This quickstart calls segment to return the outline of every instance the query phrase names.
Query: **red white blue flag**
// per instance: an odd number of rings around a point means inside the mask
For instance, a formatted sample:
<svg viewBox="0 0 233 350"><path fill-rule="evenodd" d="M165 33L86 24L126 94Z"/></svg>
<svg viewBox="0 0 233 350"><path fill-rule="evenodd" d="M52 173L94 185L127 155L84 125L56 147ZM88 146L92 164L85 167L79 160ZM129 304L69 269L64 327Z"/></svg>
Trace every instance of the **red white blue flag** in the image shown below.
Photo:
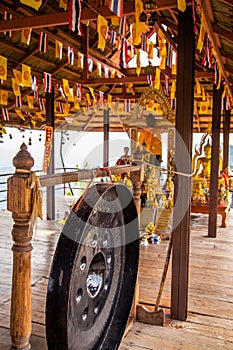
<svg viewBox="0 0 233 350"><path fill-rule="evenodd" d="M76 94L78 98L79 103L82 99L82 88L81 84L76 83Z"/></svg>
<svg viewBox="0 0 233 350"><path fill-rule="evenodd" d="M62 97L65 98L66 97L62 87L60 83L59 84L58 82L57 87L60 92Z"/></svg>
<svg viewBox="0 0 233 350"><path fill-rule="evenodd" d="M120 22L120 26L119 31L121 36L122 35L124 38L126 35L126 16L122 16Z"/></svg>
<svg viewBox="0 0 233 350"><path fill-rule="evenodd" d="M61 102L59 102L59 113L64 114L64 112L63 103Z"/></svg>
<svg viewBox="0 0 233 350"><path fill-rule="evenodd" d="M148 84L153 86L153 82L152 75L150 74L148 75L147 76L147 80Z"/></svg>
<svg viewBox="0 0 233 350"><path fill-rule="evenodd" d="M113 12L119 17L121 18L123 15L123 0L110 0L108 5L109 9Z"/></svg>
<svg viewBox="0 0 233 350"><path fill-rule="evenodd" d="M75 64L74 63L74 49L72 47L68 46L67 55L68 59L68 63L71 65Z"/></svg>
<svg viewBox="0 0 233 350"><path fill-rule="evenodd" d="M17 108L22 108L22 99L20 94L19 96L15 96L15 104Z"/></svg>
<svg viewBox="0 0 233 350"><path fill-rule="evenodd" d="M82 35L81 28L80 20L81 18L81 1L79 0L70 0L69 5L68 19L69 23L69 29L73 31L78 33L78 35Z"/></svg>
<svg viewBox="0 0 233 350"><path fill-rule="evenodd" d="M44 92L52 93L50 92L52 92L52 75L49 73L44 72Z"/></svg>
<svg viewBox="0 0 233 350"><path fill-rule="evenodd" d="M46 33L42 32L40 32L40 36L38 46L38 50L42 52L46 53L48 49L48 35Z"/></svg>
<svg viewBox="0 0 233 350"><path fill-rule="evenodd" d="M38 96L38 87L37 80L36 76L32 75L31 80L32 83L31 88L33 90L34 94L34 98L36 98L37 100Z"/></svg>
<svg viewBox="0 0 233 350"><path fill-rule="evenodd" d="M128 64L127 52L128 48L127 42L124 38L123 36L121 40L121 44L120 61L120 67L123 68L127 68Z"/></svg>
<svg viewBox="0 0 233 350"><path fill-rule="evenodd" d="M9 120L8 108L7 107L3 107L2 110L2 119L6 121L10 121Z"/></svg>
<svg viewBox="0 0 233 350"><path fill-rule="evenodd" d="M45 105L44 100L43 98L39 98L38 101L39 106L40 110L44 110L45 109Z"/></svg>
<svg viewBox="0 0 233 350"><path fill-rule="evenodd" d="M11 20L12 18L12 14L11 14L6 11L4 11L3 18L5 20ZM4 34L10 37L12 37L12 32L10 31L5 31Z"/></svg>
<svg viewBox="0 0 233 350"><path fill-rule="evenodd" d="M100 91L99 90L100 101L100 105L103 106L104 106L104 93Z"/></svg>
<svg viewBox="0 0 233 350"><path fill-rule="evenodd" d="M126 99L124 103L124 108L125 106L124 110L125 108L125 112L131 112L131 100L127 99Z"/></svg>

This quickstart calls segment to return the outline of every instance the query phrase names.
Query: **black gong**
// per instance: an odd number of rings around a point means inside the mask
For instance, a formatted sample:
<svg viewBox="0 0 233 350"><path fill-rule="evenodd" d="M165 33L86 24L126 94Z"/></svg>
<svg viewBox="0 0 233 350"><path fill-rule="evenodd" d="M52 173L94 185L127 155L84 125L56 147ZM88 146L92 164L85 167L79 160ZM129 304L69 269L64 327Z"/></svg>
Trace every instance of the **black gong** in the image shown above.
<svg viewBox="0 0 233 350"><path fill-rule="evenodd" d="M48 350L95 350L99 349L112 350L118 348L126 326L132 303L137 275L139 252L139 233L137 211L130 191L124 185L98 184L89 188L86 194L77 202L67 220L58 242L52 265L48 286L46 308L46 331Z"/></svg>

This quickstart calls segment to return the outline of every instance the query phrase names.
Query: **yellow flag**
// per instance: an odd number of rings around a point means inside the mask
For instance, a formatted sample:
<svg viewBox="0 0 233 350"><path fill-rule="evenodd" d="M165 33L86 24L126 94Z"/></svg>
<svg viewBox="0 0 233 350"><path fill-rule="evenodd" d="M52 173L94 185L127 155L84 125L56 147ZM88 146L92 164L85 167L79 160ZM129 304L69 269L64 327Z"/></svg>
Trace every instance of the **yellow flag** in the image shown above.
<svg viewBox="0 0 233 350"><path fill-rule="evenodd" d="M63 90L66 96L68 97L70 95L70 91L69 82L67 79L63 79Z"/></svg>
<svg viewBox="0 0 233 350"><path fill-rule="evenodd" d="M24 121L25 121L25 118L22 112L20 111L22 110L15 109L15 111L20 118Z"/></svg>
<svg viewBox="0 0 233 350"><path fill-rule="evenodd" d="M112 95L108 94L108 104L110 104L111 106L112 100Z"/></svg>
<svg viewBox="0 0 233 350"><path fill-rule="evenodd" d="M157 67L156 66L156 71L154 84L154 88L158 90L160 89L160 78L161 70Z"/></svg>
<svg viewBox="0 0 233 350"><path fill-rule="evenodd" d="M80 106L79 101L77 96L75 96L74 99L74 109L76 110L80 110Z"/></svg>
<svg viewBox="0 0 233 350"><path fill-rule="evenodd" d="M164 70L166 67L166 57L161 57L160 65L159 68Z"/></svg>
<svg viewBox="0 0 233 350"><path fill-rule="evenodd" d="M138 49L136 53L136 73L139 77L141 70L141 63L140 50Z"/></svg>
<svg viewBox="0 0 233 350"><path fill-rule="evenodd" d="M177 73L177 68L176 64L172 64L172 68L171 71L172 75L176 75Z"/></svg>
<svg viewBox="0 0 233 350"><path fill-rule="evenodd" d="M66 12L68 4L68 0L60 0L59 5L59 7L64 9Z"/></svg>
<svg viewBox="0 0 233 350"><path fill-rule="evenodd" d="M21 43L25 43L25 44L29 45L31 37L31 33L32 29L30 28L24 28L26 29L22 29L21 36Z"/></svg>
<svg viewBox="0 0 233 350"><path fill-rule="evenodd" d="M8 101L8 91L2 90L0 90L0 104L3 105L7 105Z"/></svg>
<svg viewBox="0 0 233 350"><path fill-rule="evenodd" d="M14 79L15 77L16 82L20 85L22 85L22 73L19 71L15 69L13 69Z"/></svg>
<svg viewBox="0 0 233 350"><path fill-rule="evenodd" d="M202 51L205 35L204 19L204 15L202 11L201 19L200 32L197 45L197 49L199 50L200 53Z"/></svg>
<svg viewBox="0 0 233 350"><path fill-rule="evenodd" d="M174 99L175 98L176 86L176 81L174 80L172 81L171 92L171 96L170 94L171 99Z"/></svg>
<svg viewBox="0 0 233 350"><path fill-rule="evenodd" d="M92 105L91 104L90 94L86 93L86 97L88 104L88 105Z"/></svg>
<svg viewBox="0 0 233 350"><path fill-rule="evenodd" d="M13 91L15 95L15 96L19 96L21 95L20 88L20 87L15 78L12 78L12 85Z"/></svg>
<svg viewBox="0 0 233 350"><path fill-rule="evenodd" d="M55 40L55 57L60 59L61 61L62 57L63 43L58 40Z"/></svg>
<svg viewBox="0 0 233 350"><path fill-rule="evenodd" d="M37 10L38 10L42 3L42 0L20 0L20 2Z"/></svg>
<svg viewBox="0 0 233 350"><path fill-rule="evenodd" d="M196 91L197 95L199 95L200 97L201 93L201 87L198 79L197 78L195 79L196 85Z"/></svg>
<svg viewBox="0 0 233 350"><path fill-rule="evenodd" d="M31 87L32 84L31 79L31 67L26 65L22 64L22 82L23 86L27 87Z"/></svg>
<svg viewBox="0 0 233 350"><path fill-rule="evenodd" d="M0 79L7 80L7 58L3 56L0 56Z"/></svg>
<svg viewBox="0 0 233 350"><path fill-rule="evenodd" d="M112 69L110 73L110 78L114 78L115 77L115 73L116 73L115 69Z"/></svg>
<svg viewBox="0 0 233 350"><path fill-rule="evenodd" d="M218 90L220 88L222 79L222 74L220 70L219 72L219 76L217 88Z"/></svg>
<svg viewBox="0 0 233 350"><path fill-rule="evenodd" d="M204 87L202 87L202 101L206 101L206 95Z"/></svg>
<svg viewBox="0 0 233 350"><path fill-rule="evenodd" d="M182 11L183 13L186 9L186 0L177 0L178 10Z"/></svg>
<svg viewBox="0 0 233 350"><path fill-rule="evenodd" d="M147 49L148 55L148 59L153 59L154 45L154 43L150 41L148 43Z"/></svg>
<svg viewBox="0 0 233 350"><path fill-rule="evenodd" d="M208 114L208 102L204 101L206 102L203 101L201 103L200 101L199 108L199 112L200 116L202 114Z"/></svg>
<svg viewBox="0 0 233 350"><path fill-rule="evenodd" d="M89 88L89 89L93 98L94 102L96 102L96 98L94 93L94 89L90 87Z"/></svg>
<svg viewBox="0 0 233 350"><path fill-rule="evenodd" d="M28 105L29 108L32 109L34 108L34 103L33 96L28 95L27 97Z"/></svg>
<svg viewBox="0 0 233 350"><path fill-rule="evenodd" d="M140 0L135 0L135 21L138 22L139 22L139 18L141 13L144 12L143 6L143 2Z"/></svg>
<svg viewBox="0 0 233 350"><path fill-rule="evenodd" d="M83 69L83 54L79 52L78 51L77 62L77 67Z"/></svg>
<svg viewBox="0 0 233 350"><path fill-rule="evenodd" d="M69 114L70 106L70 104L65 104L63 105L64 109L64 114L67 115Z"/></svg>
<svg viewBox="0 0 233 350"><path fill-rule="evenodd" d="M103 51L105 49L107 34L108 28L107 24L109 23L107 21L103 16L99 15L98 16L98 22L97 26L98 34L98 48L99 48Z"/></svg>

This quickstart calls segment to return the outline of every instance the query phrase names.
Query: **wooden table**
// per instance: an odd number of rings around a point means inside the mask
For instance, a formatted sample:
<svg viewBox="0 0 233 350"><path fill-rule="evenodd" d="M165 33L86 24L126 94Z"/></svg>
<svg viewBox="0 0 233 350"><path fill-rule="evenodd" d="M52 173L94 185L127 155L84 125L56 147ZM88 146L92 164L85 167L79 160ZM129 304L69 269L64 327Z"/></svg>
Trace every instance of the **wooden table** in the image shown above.
<svg viewBox="0 0 233 350"><path fill-rule="evenodd" d="M191 206L191 212L196 213L209 214L209 205L207 204L192 203ZM222 217L222 220L221 227L226 227L226 215L229 209L229 206L220 204L219 206L218 204L218 215L219 213Z"/></svg>

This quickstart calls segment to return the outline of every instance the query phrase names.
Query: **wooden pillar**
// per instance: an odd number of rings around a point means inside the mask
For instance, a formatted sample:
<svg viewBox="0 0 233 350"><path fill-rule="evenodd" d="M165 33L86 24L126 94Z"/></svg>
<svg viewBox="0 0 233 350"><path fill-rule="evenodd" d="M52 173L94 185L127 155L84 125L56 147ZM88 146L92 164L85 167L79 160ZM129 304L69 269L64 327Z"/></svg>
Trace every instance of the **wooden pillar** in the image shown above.
<svg viewBox="0 0 233 350"><path fill-rule="evenodd" d="M192 144L193 108L194 69L194 37L192 15L192 9L189 5L184 12L178 12L178 51L177 74L177 98L176 127L177 131L175 139L175 162L176 170L181 174L175 176L175 202L173 216L173 230L172 235L173 243L172 266L171 301L171 318L179 320L186 320L187 315L188 295L189 253L190 225L191 177L192 169L191 164Z"/></svg>
<svg viewBox="0 0 233 350"><path fill-rule="evenodd" d="M103 157L103 161L104 167L108 167L109 165L109 108L106 108L104 111L104 142Z"/></svg>
<svg viewBox="0 0 233 350"><path fill-rule="evenodd" d="M52 89L52 93L50 93L46 92L46 124L54 129L54 86ZM54 186L48 186L47 189L47 219L50 220L55 220L55 190ZM52 141L52 148L50 160L50 163L47 174L54 174L54 167L55 169L54 162L55 158L54 155L54 136L53 134Z"/></svg>
<svg viewBox="0 0 233 350"><path fill-rule="evenodd" d="M212 125L212 137L211 160L211 164L210 187L210 197L209 210L208 233L208 237L216 238L217 228L217 223L218 201L218 188L219 166L219 158L220 136L221 110L221 106L222 86L217 90L216 85L214 85L213 92L213 102Z"/></svg>
<svg viewBox="0 0 233 350"><path fill-rule="evenodd" d="M88 59L89 53L88 55L89 47L89 28L87 25L83 24L80 25L82 25L83 41L83 66L82 75L82 79L88 79Z"/></svg>
<svg viewBox="0 0 233 350"><path fill-rule="evenodd" d="M11 349L15 349L26 350L31 349L29 341L31 333L31 320L32 316L31 295L31 253L32 247L30 242L32 237L32 233L29 227L29 223L32 211L32 190L26 185L31 172L30 170L34 163L34 160L28 152L25 144L23 143L20 150L13 161L16 171L14 175L7 180L7 209L12 212L14 223L12 231L12 237L14 242L12 247L13 255L12 289L11 294L11 306L10 329L10 333L12 341Z"/></svg>
<svg viewBox="0 0 233 350"><path fill-rule="evenodd" d="M229 143L230 125L230 118L231 110L225 110L224 116L223 139L223 169L224 171L227 167L228 169L229 161Z"/></svg>

